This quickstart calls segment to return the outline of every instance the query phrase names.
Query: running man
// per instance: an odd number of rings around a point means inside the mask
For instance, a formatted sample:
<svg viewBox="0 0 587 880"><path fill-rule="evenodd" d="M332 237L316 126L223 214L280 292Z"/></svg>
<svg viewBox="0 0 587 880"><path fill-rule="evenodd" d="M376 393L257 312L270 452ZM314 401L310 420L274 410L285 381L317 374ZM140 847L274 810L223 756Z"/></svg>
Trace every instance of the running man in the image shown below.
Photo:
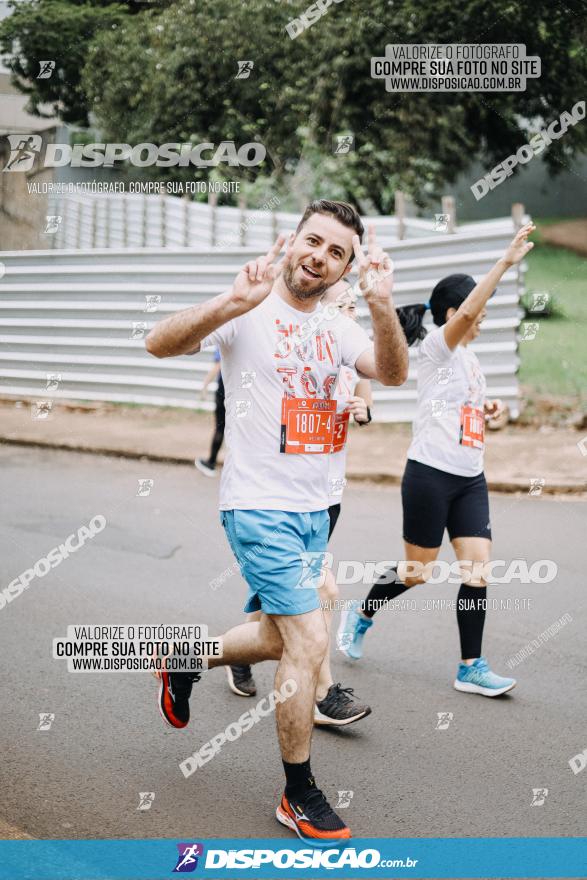
<svg viewBox="0 0 587 880"><path fill-rule="evenodd" d="M371 382L367 379L359 379L355 370L349 367L341 367L332 396L337 402L337 421L335 429L338 436L335 448L329 457L329 523L328 540L330 540L340 514L342 497L346 480L346 442L348 430L348 422L351 415L357 425L364 426L371 422L370 407L372 403ZM320 669L316 690L316 699L314 709L314 724L320 726L345 726L362 719L371 713L371 708L356 697L353 689L334 682L330 662L330 642ZM356 320L356 295L347 279L342 279L328 289L321 301L322 306L334 303L340 308L341 313ZM330 638L333 612L339 598L339 590L331 569L326 565L322 570L319 598ZM226 670L229 686L232 692L240 696L249 697L256 695L257 691L251 666L226 665ZM248 614L247 620L260 620L261 611Z"/></svg>
<svg viewBox="0 0 587 880"><path fill-rule="evenodd" d="M351 659L361 659L365 633L373 624L373 617L382 604L394 599L412 586L426 582L426 567L437 559L444 533L447 528L455 554L468 578L460 587L457 600L457 621L460 635L461 657L453 687L459 691L493 697L511 690L517 682L493 673L482 653L482 639L486 612L487 590L481 569L490 560L491 538L488 491L483 469L485 418L496 416L504 406L500 400L485 400L486 383L476 355L467 347L477 337L486 314L486 304L505 272L520 262L534 246L526 239L536 229L532 223L519 230L504 255L478 284L468 275L451 275L438 282L431 295L430 307L436 329L426 335L419 348L418 367L418 406L402 484L403 530L406 563L401 563L383 575L373 586L364 603L353 602L343 613L339 630L339 648ZM420 321L425 309L420 308Z"/></svg>
<svg viewBox="0 0 587 880"><path fill-rule="evenodd" d="M276 812L278 820L304 838L323 845L350 836L350 830L333 810L316 784L309 761L317 678L328 644L328 634L317 591L311 583L301 589L302 555L325 552L329 522L328 458L332 443L334 402L329 396L342 365L389 386L405 382L408 365L407 345L392 302L392 265L370 228L367 255L360 248L364 230L359 216L350 205L322 199L310 203L290 241L279 278L273 265L286 240L281 235L266 255L246 264L238 274L231 290L159 322L148 335L145 346L154 356L165 357L194 353L202 347L220 346L226 394L227 453L220 484L221 521L250 591L245 611L263 610L260 622L245 622L222 635L223 658L209 657L209 667L252 664L266 660L279 660L274 684L278 691L286 680L296 682L295 694L276 706L276 720L285 776L285 790ZM339 314L325 321L318 302L326 289L349 273L353 256L357 259L360 286L372 316L373 343L356 323ZM162 717L173 727L184 728L189 721L192 684L202 676L162 673L159 698Z"/></svg>

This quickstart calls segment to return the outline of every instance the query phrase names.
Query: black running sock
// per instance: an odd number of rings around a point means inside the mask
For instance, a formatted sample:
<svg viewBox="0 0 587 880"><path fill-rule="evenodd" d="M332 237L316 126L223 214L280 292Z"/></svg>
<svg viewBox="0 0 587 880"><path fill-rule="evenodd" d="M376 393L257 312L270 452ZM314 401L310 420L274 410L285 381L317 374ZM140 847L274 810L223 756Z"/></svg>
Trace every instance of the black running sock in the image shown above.
<svg viewBox="0 0 587 880"><path fill-rule="evenodd" d="M482 653L482 640L486 611L487 587L471 587L462 583L457 598L457 616L460 638L462 659L472 659L480 657Z"/></svg>
<svg viewBox="0 0 587 880"><path fill-rule="evenodd" d="M303 799L304 795L311 789L316 787L310 765L310 759L300 763L290 763L282 761L286 777L286 783L285 792L287 797L299 800Z"/></svg>
<svg viewBox="0 0 587 880"><path fill-rule="evenodd" d="M383 602L392 600L410 588L398 580L397 569L392 567L374 583L366 599L363 603L361 609L364 615L369 618L372 618Z"/></svg>

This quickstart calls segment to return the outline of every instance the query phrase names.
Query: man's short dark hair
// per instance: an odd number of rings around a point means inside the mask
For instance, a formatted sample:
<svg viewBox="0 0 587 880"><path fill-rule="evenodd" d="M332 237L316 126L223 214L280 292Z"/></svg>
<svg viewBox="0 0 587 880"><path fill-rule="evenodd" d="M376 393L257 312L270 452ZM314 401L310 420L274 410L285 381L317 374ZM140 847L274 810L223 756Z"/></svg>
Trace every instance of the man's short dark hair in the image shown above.
<svg viewBox="0 0 587 880"><path fill-rule="evenodd" d="M306 208L296 230L296 235L298 234L307 220L314 214L321 214L333 217L342 224L353 229L362 241L364 233L364 227L359 215L352 205L339 201L333 201L325 199L318 199L311 202ZM354 252L351 252L350 262L354 257Z"/></svg>

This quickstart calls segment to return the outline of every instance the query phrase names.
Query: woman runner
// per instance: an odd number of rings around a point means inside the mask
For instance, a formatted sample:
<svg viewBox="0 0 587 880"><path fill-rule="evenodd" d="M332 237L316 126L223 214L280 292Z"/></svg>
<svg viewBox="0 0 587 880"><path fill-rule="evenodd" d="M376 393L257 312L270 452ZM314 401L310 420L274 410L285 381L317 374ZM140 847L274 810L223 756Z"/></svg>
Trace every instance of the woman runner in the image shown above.
<svg viewBox="0 0 587 880"><path fill-rule="evenodd" d="M483 469L484 435L484 418L495 417L504 407L500 400L485 400L486 383L477 358L468 345L477 338L486 312L486 304L504 274L523 259L534 245L526 240L536 227L531 222L519 230L503 256L479 283L468 275L456 274L442 279L433 290L429 305L436 328L426 335L419 348L418 367L418 405L402 483L403 531L406 563L400 563L382 576L372 587L365 602L353 601L344 609L338 636L339 649L353 660L361 659L365 634L372 625L376 610L414 585L424 583L438 555L446 528L464 576L457 598L457 619L460 637L461 655L454 686L457 690L492 697L510 691L517 682L493 673L482 653L482 638L486 612L486 584L482 575L482 566L490 560L491 542L488 491Z"/></svg>

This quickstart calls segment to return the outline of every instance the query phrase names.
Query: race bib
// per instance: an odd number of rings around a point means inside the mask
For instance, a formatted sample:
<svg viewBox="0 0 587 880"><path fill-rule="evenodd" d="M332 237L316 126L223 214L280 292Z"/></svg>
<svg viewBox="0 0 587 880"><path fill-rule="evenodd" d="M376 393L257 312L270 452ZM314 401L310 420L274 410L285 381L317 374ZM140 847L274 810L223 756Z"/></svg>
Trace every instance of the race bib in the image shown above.
<svg viewBox="0 0 587 880"><path fill-rule="evenodd" d="M313 454L331 453L334 433L336 410L336 401L324 399L294 398L284 397L282 401L280 453Z"/></svg>
<svg viewBox="0 0 587 880"><path fill-rule="evenodd" d="M483 449L484 445L484 438L485 422L483 410L475 407L465 405L461 407L460 434L459 439L460 445L479 449Z"/></svg>
<svg viewBox="0 0 587 880"><path fill-rule="evenodd" d="M332 451L333 453L341 451L344 447L347 441L350 412L344 412L342 413L337 413L335 417L335 421Z"/></svg>

